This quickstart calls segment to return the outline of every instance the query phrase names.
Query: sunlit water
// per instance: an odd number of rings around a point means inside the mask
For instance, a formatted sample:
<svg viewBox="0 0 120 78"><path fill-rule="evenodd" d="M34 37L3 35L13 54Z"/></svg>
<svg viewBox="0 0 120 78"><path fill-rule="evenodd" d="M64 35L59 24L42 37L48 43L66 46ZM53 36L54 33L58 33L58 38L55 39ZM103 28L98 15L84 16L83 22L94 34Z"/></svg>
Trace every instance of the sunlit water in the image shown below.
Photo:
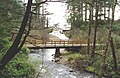
<svg viewBox="0 0 120 78"><path fill-rule="evenodd" d="M63 34L60 33L60 31L54 31L51 33L50 34L55 36L62 40L68 40L70 38L68 38Z"/></svg>

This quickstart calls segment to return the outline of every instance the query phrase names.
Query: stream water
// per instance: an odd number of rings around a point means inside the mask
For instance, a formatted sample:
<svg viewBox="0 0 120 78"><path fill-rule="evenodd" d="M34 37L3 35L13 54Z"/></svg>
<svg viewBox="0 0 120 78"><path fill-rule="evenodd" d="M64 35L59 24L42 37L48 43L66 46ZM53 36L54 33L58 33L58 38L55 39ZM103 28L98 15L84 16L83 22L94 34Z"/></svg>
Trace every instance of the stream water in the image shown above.
<svg viewBox="0 0 120 78"><path fill-rule="evenodd" d="M40 61L42 61L42 65L41 63L38 68L40 70L37 70L41 73L40 74L39 78L93 78L98 78L96 76L94 77L93 76L92 74L82 71L72 71L71 73L71 70L74 70L64 65L58 63L52 62L53 58L52 54L56 53L55 52L55 49L47 49L45 50L35 50L35 53L32 53L28 56L32 57L33 60L37 60L36 59Z"/></svg>

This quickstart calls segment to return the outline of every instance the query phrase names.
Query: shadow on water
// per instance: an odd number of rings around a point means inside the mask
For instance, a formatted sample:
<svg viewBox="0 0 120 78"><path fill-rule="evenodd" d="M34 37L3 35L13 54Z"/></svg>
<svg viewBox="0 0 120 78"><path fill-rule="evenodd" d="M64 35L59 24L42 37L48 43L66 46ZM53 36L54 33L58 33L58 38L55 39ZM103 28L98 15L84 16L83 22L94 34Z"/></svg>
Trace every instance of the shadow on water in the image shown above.
<svg viewBox="0 0 120 78"><path fill-rule="evenodd" d="M32 53L28 56L32 57L33 60L37 59L38 60L42 61L42 63L43 64L39 65L38 70L39 68L40 76L37 78L94 78L92 74L82 71L75 71L72 69L64 65L58 63L52 62L52 61L54 57L52 56L55 52L55 49L48 49L44 50L36 50L35 53ZM96 75L95 78L98 78ZM74 71L71 71L72 70Z"/></svg>

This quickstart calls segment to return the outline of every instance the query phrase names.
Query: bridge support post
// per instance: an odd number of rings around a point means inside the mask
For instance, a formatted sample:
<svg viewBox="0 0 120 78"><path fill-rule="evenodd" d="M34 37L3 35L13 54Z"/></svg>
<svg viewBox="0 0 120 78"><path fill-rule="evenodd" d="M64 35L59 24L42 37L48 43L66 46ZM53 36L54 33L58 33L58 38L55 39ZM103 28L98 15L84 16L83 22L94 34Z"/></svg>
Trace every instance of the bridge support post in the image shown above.
<svg viewBox="0 0 120 78"><path fill-rule="evenodd" d="M59 56L61 56L60 49L61 48L56 48L55 52L55 56L54 57L55 61L53 62L57 62L61 60L59 59L63 58Z"/></svg>
<svg viewBox="0 0 120 78"><path fill-rule="evenodd" d="M61 54L60 52L60 48L56 48L55 53L55 57L58 57L59 58Z"/></svg>

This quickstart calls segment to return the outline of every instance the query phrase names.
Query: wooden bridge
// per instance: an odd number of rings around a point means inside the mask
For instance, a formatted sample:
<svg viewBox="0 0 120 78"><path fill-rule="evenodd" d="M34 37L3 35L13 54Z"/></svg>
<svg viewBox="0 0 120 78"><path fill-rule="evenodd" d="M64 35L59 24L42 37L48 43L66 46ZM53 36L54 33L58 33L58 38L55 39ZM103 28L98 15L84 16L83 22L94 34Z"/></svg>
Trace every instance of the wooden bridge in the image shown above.
<svg viewBox="0 0 120 78"><path fill-rule="evenodd" d="M37 49L50 48L68 48L81 47L87 47L87 41L83 40L42 40L34 39L30 39L32 40L27 40L25 44L29 49ZM96 44L97 46L101 44ZM92 47L92 44L91 45Z"/></svg>

